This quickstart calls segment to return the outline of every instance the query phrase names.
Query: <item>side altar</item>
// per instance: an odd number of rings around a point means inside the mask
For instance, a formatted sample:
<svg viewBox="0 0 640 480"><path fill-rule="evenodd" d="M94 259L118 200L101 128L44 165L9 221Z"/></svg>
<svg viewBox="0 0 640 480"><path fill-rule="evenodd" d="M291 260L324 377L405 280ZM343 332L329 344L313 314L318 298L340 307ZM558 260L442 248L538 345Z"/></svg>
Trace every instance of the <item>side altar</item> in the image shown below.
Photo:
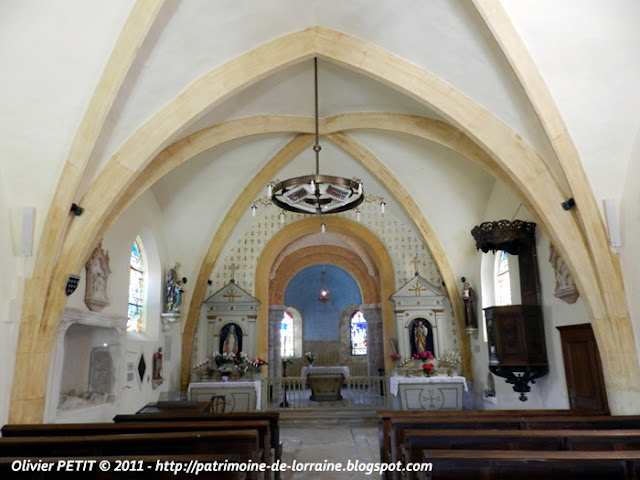
<svg viewBox="0 0 640 480"><path fill-rule="evenodd" d="M392 396L392 405L394 409L401 410L463 410L463 390L468 391L465 377L459 376L451 376L437 375L432 377L418 376L390 376L390 392Z"/></svg>
<svg viewBox="0 0 640 480"><path fill-rule="evenodd" d="M263 404L263 399L264 380L256 380L220 381L209 381L190 383L188 389L188 395L190 400L194 402L210 402L210 408L212 412L218 413L253 412L267 409Z"/></svg>

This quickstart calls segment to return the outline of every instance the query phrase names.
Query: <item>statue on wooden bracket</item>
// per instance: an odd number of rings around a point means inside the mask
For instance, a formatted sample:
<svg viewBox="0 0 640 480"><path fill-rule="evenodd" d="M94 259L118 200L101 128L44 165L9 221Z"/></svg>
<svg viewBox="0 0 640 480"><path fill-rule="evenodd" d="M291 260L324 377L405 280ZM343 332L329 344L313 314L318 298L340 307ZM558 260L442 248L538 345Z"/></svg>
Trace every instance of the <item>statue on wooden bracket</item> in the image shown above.
<svg viewBox="0 0 640 480"><path fill-rule="evenodd" d="M109 254L102 249L102 241L94 250L85 264L87 281L86 279L85 303L91 311L99 311L110 304L107 294L107 281L110 274L109 259Z"/></svg>
<svg viewBox="0 0 640 480"><path fill-rule="evenodd" d="M181 304L184 291L181 287L183 283L186 283L186 277L180 280L177 273L177 268L181 265L177 262L174 267L170 268L167 272L166 279L166 312L180 312L179 308Z"/></svg>
<svg viewBox="0 0 640 480"><path fill-rule="evenodd" d="M463 291L462 296L465 308L465 330L467 334L477 333L478 327L475 304L476 302L476 297L474 289L470 287L470 285L462 276L463 284Z"/></svg>
<svg viewBox="0 0 640 480"><path fill-rule="evenodd" d="M579 297L579 293L574 281L566 265L552 244L550 242L550 256L549 260L554 269L556 281L554 295L567 303L575 303Z"/></svg>

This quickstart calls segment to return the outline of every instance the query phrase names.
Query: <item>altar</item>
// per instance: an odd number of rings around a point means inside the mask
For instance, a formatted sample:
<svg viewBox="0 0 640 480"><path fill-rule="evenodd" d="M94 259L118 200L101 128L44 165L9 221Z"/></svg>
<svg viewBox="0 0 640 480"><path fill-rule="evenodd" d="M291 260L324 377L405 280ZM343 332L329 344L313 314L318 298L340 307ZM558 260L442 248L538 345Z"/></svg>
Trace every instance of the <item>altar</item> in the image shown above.
<svg viewBox="0 0 640 480"><path fill-rule="evenodd" d="M218 413L249 412L260 411L262 408L262 380L255 381L218 381L198 382L189 384L188 390L189 400L197 402L211 402L212 411Z"/></svg>
<svg viewBox="0 0 640 480"><path fill-rule="evenodd" d="M463 376L434 376L430 377L420 376L405 377L401 376L391 376L390 381L390 392L392 396L392 405L394 409L405 410L462 410L463 400L463 390L468 391L466 380Z"/></svg>
<svg viewBox="0 0 640 480"><path fill-rule="evenodd" d="M348 366L312 366L310 367L302 367L300 377L306 377L309 373L318 374L336 375L343 374L346 380L350 375L350 371Z"/></svg>

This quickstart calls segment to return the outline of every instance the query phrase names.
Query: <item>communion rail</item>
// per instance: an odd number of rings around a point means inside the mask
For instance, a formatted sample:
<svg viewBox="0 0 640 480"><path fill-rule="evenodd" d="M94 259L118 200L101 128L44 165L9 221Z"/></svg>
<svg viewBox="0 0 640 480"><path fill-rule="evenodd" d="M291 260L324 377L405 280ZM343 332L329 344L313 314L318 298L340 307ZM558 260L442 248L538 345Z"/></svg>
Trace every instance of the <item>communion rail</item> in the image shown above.
<svg viewBox="0 0 640 480"><path fill-rule="evenodd" d="M314 401L310 400L311 392L305 377L267 377L267 408L271 410L286 409L340 408L345 409L376 409L389 408L391 403L389 393L389 378L378 376L348 376L344 381L340 390L343 400L332 400Z"/></svg>

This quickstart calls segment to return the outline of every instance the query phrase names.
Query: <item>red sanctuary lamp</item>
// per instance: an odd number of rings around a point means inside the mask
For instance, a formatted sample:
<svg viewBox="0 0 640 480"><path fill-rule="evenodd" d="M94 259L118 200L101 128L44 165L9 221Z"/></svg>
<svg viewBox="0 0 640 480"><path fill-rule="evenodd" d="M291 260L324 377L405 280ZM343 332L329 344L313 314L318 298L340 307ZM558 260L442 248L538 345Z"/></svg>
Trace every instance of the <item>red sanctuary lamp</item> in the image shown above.
<svg viewBox="0 0 640 480"><path fill-rule="evenodd" d="M329 299L329 293L328 289L325 288L324 283L324 277L325 273L326 272L322 271L321 282L320 295L319 300L324 303L326 303Z"/></svg>

